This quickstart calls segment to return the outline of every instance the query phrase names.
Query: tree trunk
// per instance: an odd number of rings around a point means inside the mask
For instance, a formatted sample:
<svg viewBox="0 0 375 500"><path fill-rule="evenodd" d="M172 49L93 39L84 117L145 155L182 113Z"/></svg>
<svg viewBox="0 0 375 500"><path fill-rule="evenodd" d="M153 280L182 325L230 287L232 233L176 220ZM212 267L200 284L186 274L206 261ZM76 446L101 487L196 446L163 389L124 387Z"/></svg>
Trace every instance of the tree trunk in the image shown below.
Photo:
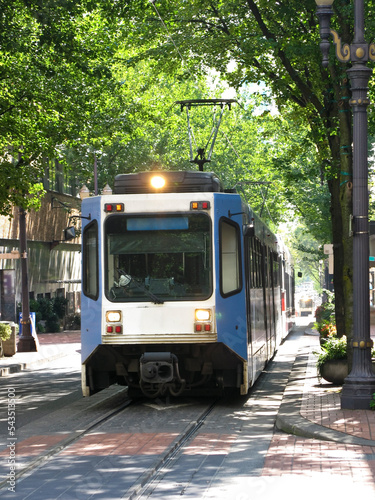
<svg viewBox="0 0 375 500"><path fill-rule="evenodd" d="M335 98L337 106L332 107L329 122L334 123L337 116L339 122L336 126L337 134L329 136L329 143L333 161L336 166L332 170L332 174L328 182L331 198L332 233L333 240L334 264L335 313L338 336L346 335L348 340L348 351L349 363L351 362L350 341L352 337L353 309L353 245L351 233L352 198L352 129L351 110L349 104L349 99L351 94L347 78L345 76L334 89Z"/></svg>

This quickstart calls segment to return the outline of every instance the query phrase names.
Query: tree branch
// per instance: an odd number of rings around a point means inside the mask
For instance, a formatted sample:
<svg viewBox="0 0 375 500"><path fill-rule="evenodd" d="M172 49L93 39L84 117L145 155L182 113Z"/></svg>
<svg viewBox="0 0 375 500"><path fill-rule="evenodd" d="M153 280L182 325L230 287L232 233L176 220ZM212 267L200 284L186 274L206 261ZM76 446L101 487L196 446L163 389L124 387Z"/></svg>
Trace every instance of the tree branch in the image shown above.
<svg viewBox="0 0 375 500"><path fill-rule="evenodd" d="M293 67L289 59L281 48L276 48L275 51L282 64L292 80L298 87L305 101L313 104L316 110L320 113L323 111L323 105L314 93L312 93L311 89L300 77ZM262 33L267 40L277 42L277 38L267 27L257 6L253 0L247 0L247 3Z"/></svg>

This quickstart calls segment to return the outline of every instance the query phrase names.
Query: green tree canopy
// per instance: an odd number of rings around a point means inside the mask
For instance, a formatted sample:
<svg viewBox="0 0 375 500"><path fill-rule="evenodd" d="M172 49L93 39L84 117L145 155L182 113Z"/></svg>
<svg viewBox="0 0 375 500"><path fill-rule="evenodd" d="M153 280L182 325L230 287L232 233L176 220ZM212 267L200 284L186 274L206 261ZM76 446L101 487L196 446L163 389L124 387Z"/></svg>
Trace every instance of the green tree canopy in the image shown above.
<svg viewBox="0 0 375 500"><path fill-rule="evenodd" d="M295 211L303 218L314 235L326 240L331 232L335 250L335 278L338 330L349 334L351 322L351 244L348 227L351 210L351 114L348 103L350 92L345 66L339 64L332 51L327 71L322 68L314 0L303 3L294 0L271 2L264 0L207 0L175 1L123 0L119 2L80 0L0 0L0 42L1 46L0 113L1 168L0 213L7 213L12 203L26 207L37 198L30 189L42 175L44 158L62 157L66 153L69 163L87 179L92 179L92 159L94 152L100 164L100 174L107 182L117 172L161 166L169 168L190 167L180 159L188 157L183 119L173 107L173 101L186 98L219 97L223 89L214 85L217 74L237 91L242 106L232 111L222 128L211 165L230 187L236 185L250 203L275 225ZM349 0L335 1L333 22L345 41L351 40L352 8ZM262 102L249 96L250 82L269 89L280 114L271 114ZM367 3L368 27L372 29L374 1ZM198 139L204 136L205 118L198 116ZM328 207L332 224L328 229ZM327 204L327 186L330 197Z"/></svg>
<svg viewBox="0 0 375 500"><path fill-rule="evenodd" d="M114 94L119 84L112 74L110 60L117 48L117 32L109 27L105 19L95 7L95 2L58 0L40 1L16 0L0 0L0 62L1 68L0 91L0 158L1 172L0 213L9 214L10 203L26 207L34 200L30 187L40 179L43 168L43 157L57 157L62 145L80 141L90 135L92 124L88 118Z"/></svg>
<svg viewBox="0 0 375 500"><path fill-rule="evenodd" d="M352 243L349 234L349 224L352 207L351 177L352 173L350 86L346 73L347 66L338 62L332 46L328 68L322 69L319 45L319 32L315 0L309 0L303 3L292 0L281 0L277 2L245 0L241 1L204 0L149 2L145 1L125 2L131 13L131 32L129 40L141 48L132 62L143 59L154 60L160 70L172 72L182 65L187 75L206 73L208 68L213 68L237 90L248 82L264 82L270 89L280 111L293 107L295 115L310 129L309 138L315 145L320 174L329 186L331 223L335 257L336 319L339 333L350 335L352 320ZM332 19L333 26L341 35L344 42L352 42L353 13L351 0L343 0L334 2L335 14ZM366 23L369 33L374 32L374 2L369 0L366 4ZM123 13L114 5L120 19Z"/></svg>

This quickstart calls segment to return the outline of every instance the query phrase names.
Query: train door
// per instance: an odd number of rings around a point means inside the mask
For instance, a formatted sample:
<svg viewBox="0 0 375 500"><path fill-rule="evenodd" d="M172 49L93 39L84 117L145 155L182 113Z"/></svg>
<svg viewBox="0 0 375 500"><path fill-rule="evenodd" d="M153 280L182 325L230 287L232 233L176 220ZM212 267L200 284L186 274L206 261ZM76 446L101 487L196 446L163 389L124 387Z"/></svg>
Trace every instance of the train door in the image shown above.
<svg viewBox="0 0 375 500"><path fill-rule="evenodd" d="M229 345L239 354L245 359L247 358L247 345L245 315L245 294L243 285L240 228L238 224L232 220L222 216L219 221L218 269L219 285L216 290L216 314L217 318L218 340L223 341Z"/></svg>
<svg viewBox="0 0 375 500"><path fill-rule="evenodd" d="M254 236L245 236L245 260L246 294L247 328L249 334L248 338L249 346L249 358L252 362L252 378L255 379L263 369L267 360L267 342L266 321L264 301L264 271L263 264L262 245L258 238Z"/></svg>
<svg viewBox="0 0 375 500"><path fill-rule="evenodd" d="M81 349L82 371L82 390L84 396L89 396L99 385L99 379L93 373L89 364L90 356L94 351L102 343L102 281L101 270L102 252L101 247L102 243L100 227L101 225L101 209L99 197L94 197L85 200L85 204L82 210L83 224L82 239L82 282L81 305ZM102 371L100 375L106 379L106 374ZM103 382L103 388L107 382Z"/></svg>
<svg viewBox="0 0 375 500"><path fill-rule="evenodd" d="M271 305L272 309L272 318L273 330L272 334L273 336L274 344L273 353L281 341L281 319L280 315L281 303L281 298L279 276L279 262L277 252L272 251L270 252L271 262L270 272L271 282L271 289L272 301Z"/></svg>
<svg viewBox="0 0 375 500"><path fill-rule="evenodd" d="M282 309L281 278L281 268L280 257L277 252L273 252L273 283L274 305L275 323L275 327L276 345L279 345L283 337Z"/></svg>
<svg viewBox="0 0 375 500"><path fill-rule="evenodd" d="M272 254L268 246L264 245L263 248L263 261L264 283L263 291L264 295L264 305L265 313L264 311L267 345L267 359L270 359L273 355L276 347L275 330L274 311L273 280L272 275L273 263Z"/></svg>
<svg viewBox="0 0 375 500"><path fill-rule="evenodd" d="M216 278L215 297L216 309L217 341L227 346L231 352L237 354L237 362L231 366L225 358L222 359L222 380L225 387L239 387L241 394L246 394L249 387L248 352L246 323L245 298L245 290L243 283L241 228L239 224L231 218L223 216L218 219L217 233L218 239L215 248L215 272ZM217 351L216 365L220 362L219 351Z"/></svg>
<svg viewBox="0 0 375 500"><path fill-rule="evenodd" d="M81 353L83 362L101 342L102 306L101 280L100 251L99 226L98 221L94 219L84 227L82 238L82 284L81 305L82 309L81 316L81 330L82 346Z"/></svg>

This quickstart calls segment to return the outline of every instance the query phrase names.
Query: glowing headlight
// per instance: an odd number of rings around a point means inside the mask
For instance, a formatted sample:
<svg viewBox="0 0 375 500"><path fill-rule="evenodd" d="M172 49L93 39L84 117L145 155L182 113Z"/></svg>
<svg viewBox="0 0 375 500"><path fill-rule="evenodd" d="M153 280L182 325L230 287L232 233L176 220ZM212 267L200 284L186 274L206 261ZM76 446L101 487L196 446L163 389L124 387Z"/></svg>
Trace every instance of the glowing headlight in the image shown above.
<svg viewBox="0 0 375 500"><path fill-rule="evenodd" d="M196 309L195 312L195 317L196 321L210 321L211 317L211 311L208 309Z"/></svg>
<svg viewBox="0 0 375 500"><path fill-rule="evenodd" d="M151 181L151 186L156 189L160 189L164 187L165 183L165 178L159 175L156 175L152 177L150 183Z"/></svg>
<svg viewBox="0 0 375 500"><path fill-rule="evenodd" d="M106 314L106 318L107 322L120 322L121 320L121 311L108 311Z"/></svg>

